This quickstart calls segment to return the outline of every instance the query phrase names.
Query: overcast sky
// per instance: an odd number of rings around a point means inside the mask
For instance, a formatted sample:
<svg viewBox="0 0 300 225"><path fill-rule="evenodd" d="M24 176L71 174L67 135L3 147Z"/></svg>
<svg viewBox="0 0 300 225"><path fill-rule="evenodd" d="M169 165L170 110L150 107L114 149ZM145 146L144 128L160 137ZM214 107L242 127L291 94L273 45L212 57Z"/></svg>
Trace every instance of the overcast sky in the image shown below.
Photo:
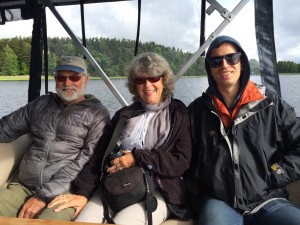
<svg viewBox="0 0 300 225"><path fill-rule="evenodd" d="M140 40L143 42L153 41L166 46L179 48L185 51L195 52L199 46L199 38L200 16L201 0L143 0L142 5ZM135 39L136 35L137 17L137 1L94 4L87 4L85 7L86 35L87 38L96 36L101 37ZM277 53L277 60L288 60L300 63L300 1L292 0L274 0L274 23L275 41ZM255 39L254 16L254 0L250 0L248 3L228 26L223 30L221 34L230 35L237 39L241 44L247 53L249 58L257 58L257 51ZM25 21L9 22L2 26L0 24L0 38L6 37L23 36L31 36L32 28L32 20ZM69 6L67 7L57 7L58 11L76 35L81 37L80 18L79 6ZM68 37L68 35L57 21L50 11L47 10L48 24L48 37ZM223 20L218 12L214 12L213 14L207 17L206 36L209 36ZM230 11L241 1L237 0L219 0L218 2L224 7Z"/></svg>

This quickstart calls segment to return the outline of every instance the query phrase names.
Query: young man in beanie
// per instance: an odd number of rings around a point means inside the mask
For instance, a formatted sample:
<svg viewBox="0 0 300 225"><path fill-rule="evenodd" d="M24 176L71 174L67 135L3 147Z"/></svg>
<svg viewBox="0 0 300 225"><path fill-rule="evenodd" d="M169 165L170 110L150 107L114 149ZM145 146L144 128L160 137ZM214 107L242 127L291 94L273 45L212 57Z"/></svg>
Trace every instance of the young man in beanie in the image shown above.
<svg viewBox="0 0 300 225"><path fill-rule="evenodd" d="M67 193L71 191L72 182L93 154L98 141L106 135L110 121L110 117L107 108L103 106L101 102L93 96L84 94L88 80L88 75L86 65L82 57L62 57L57 63L55 70L55 81L57 94L51 93L40 97L8 115L3 117L0 121L0 142L10 142L22 135L27 133L31 134L32 142L26 151L20 164L18 176L14 182L9 184L4 188L0 188L0 216L27 218L37 218L63 220L71 220L75 211L73 207L54 213L54 209L46 207L49 202L57 196L63 193Z"/></svg>
<svg viewBox="0 0 300 225"><path fill-rule="evenodd" d="M292 107L279 97L276 93L272 93L263 86L255 84L250 80L250 65L246 54L238 42L233 38L226 36L220 36L213 41L207 51L205 62L209 86L205 93L189 105L193 144L193 162L190 170L197 185L200 206L199 213L199 225L288 225L300 225L300 209L287 200L288 194L285 188L287 184L300 179L300 121Z"/></svg>

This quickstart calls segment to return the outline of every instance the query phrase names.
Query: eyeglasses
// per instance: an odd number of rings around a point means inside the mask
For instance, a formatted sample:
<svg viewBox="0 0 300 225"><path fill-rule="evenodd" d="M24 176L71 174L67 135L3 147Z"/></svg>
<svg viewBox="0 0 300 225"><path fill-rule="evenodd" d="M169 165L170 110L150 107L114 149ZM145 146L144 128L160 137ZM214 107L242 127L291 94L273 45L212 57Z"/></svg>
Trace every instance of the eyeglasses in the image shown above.
<svg viewBox="0 0 300 225"><path fill-rule="evenodd" d="M161 74L161 76L151 77L140 77L135 79L136 84L142 84L146 83L146 79L147 80L152 83L155 83L159 81L162 76Z"/></svg>
<svg viewBox="0 0 300 225"><path fill-rule="evenodd" d="M68 79L73 82L78 82L81 78L83 76L77 75L67 76L58 75L54 76L54 77L57 82L66 82L67 78Z"/></svg>
<svg viewBox="0 0 300 225"><path fill-rule="evenodd" d="M211 57L209 61L210 67L215 68L220 67L222 63L224 58L226 60L227 64L231 65L235 65L240 62L241 54L242 53L238 52L236 53L228 54L221 56Z"/></svg>

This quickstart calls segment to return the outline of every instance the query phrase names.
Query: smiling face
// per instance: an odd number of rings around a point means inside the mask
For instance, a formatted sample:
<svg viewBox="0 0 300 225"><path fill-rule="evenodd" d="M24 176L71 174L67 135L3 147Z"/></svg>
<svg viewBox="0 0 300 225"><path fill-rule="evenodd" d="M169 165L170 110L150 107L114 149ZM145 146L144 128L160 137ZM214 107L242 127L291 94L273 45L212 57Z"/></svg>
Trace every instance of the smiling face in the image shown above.
<svg viewBox="0 0 300 225"><path fill-rule="evenodd" d="M231 90L233 89L238 90L239 88L239 80L241 73L242 68L240 60L237 64L233 65L228 64L224 58L223 58L222 62L219 67L214 68L210 67L213 78L216 82L219 90ZM210 58L219 56L223 56L229 54L236 53L237 51L236 47L233 44L229 43L223 43L217 48L213 49L211 53Z"/></svg>
<svg viewBox="0 0 300 225"><path fill-rule="evenodd" d="M57 71L55 75L60 77L60 79L56 79L56 89L57 93L62 100L67 104L74 104L84 100L84 93L87 85L88 77L73 71L64 70L62 71ZM80 76L81 78L77 81L73 81L68 78L73 76ZM61 78L64 76L65 80Z"/></svg>
<svg viewBox="0 0 300 225"><path fill-rule="evenodd" d="M162 96L164 86L163 83L163 77L159 77L161 78L156 82L152 82L146 79L145 80L144 84L136 83L136 88L138 96L139 96L144 103L149 104L158 104L163 101L163 94Z"/></svg>

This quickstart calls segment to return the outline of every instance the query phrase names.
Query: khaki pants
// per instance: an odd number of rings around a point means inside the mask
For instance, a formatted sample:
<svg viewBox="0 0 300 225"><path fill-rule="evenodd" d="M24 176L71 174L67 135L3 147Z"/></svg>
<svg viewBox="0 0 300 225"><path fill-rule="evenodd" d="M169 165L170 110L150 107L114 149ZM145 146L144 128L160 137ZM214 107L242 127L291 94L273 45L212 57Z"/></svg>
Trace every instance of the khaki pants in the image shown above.
<svg viewBox="0 0 300 225"><path fill-rule="evenodd" d="M34 192L23 185L19 183L11 183L6 187L0 188L0 216L13 217L17 217L19 212L24 204L30 197L34 195ZM65 209L59 212L54 212L55 207L51 208L46 208L35 218L39 219L58 220L71 221L75 211L74 208Z"/></svg>

